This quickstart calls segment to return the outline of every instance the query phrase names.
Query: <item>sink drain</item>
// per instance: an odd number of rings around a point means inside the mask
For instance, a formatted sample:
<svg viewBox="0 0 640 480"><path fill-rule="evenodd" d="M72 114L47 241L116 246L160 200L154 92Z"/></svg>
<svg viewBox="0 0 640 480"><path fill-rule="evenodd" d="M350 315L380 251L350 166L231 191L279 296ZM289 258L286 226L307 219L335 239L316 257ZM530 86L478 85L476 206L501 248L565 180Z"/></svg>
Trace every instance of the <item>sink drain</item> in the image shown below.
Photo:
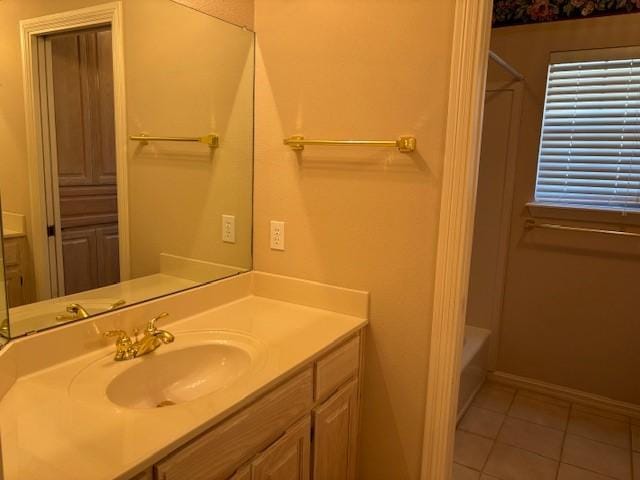
<svg viewBox="0 0 640 480"><path fill-rule="evenodd" d="M163 407L176 405L176 403L170 400L164 400L156 405L156 408L161 408Z"/></svg>

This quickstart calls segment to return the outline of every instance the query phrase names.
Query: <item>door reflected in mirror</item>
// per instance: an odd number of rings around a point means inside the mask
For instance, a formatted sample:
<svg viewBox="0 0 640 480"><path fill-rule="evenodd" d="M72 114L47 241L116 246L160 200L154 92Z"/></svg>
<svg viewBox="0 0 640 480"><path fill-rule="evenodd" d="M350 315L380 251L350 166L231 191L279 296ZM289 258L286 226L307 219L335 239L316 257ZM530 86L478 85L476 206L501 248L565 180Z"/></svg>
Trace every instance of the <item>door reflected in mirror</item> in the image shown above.
<svg viewBox="0 0 640 480"><path fill-rule="evenodd" d="M169 0L133 0L104 4L88 1L78 11L78 2L43 2L39 0L5 0L0 3L0 41L5 47L3 62L6 66L0 98L0 143L7 155L0 164L2 204L4 282L9 319L0 330L1 335L14 337L78 320L251 270L254 43L254 33Z"/></svg>

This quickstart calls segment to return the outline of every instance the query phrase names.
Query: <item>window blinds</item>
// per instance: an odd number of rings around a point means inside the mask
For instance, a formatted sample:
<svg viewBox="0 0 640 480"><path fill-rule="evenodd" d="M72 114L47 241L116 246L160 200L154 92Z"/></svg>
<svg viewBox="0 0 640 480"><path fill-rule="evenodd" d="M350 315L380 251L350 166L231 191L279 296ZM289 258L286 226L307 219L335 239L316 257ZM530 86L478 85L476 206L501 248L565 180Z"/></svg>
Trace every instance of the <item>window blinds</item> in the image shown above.
<svg viewBox="0 0 640 480"><path fill-rule="evenodd" d="M535 197L537 202L576 206L640 210L640 54L637 58L559 63L552 63L549 67Z"/></svg>

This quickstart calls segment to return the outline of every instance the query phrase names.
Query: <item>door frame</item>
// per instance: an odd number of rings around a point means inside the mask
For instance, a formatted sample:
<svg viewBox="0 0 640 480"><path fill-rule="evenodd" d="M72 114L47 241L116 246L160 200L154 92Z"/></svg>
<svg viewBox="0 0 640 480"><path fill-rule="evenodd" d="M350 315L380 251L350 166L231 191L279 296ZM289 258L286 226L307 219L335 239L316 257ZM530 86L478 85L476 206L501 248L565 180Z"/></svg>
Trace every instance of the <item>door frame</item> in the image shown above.
<svg viewBox="0 0 640 480"><path fill-rule="evenodd" d="M460 368L466 310L475 210L475 198L482 133L482 125L491 28L492 0L456 0L454 17L447 121L433 302L424 426L421 480L442 480L451 478Z"/></svg>
<svg viewBox="0 0 640 480"><path fill-rule="evenodd" d="M43 36L52 33L110 24L112 33L115 139L120 269L120 280L130 279L130 263L128 195L126 109L122 9L122 2L118 1L75 10L20 21L24 96L31 213L31 249L33 253L37 301L50 298L57 282L57 273L50 270L50 264L56 260L50 257L50 239L47 235L47 207L44 189L45 181L45 137L47 133L43 127L42 118L43 110L40 103L41 75L39 68L37 41Z"/></svg>

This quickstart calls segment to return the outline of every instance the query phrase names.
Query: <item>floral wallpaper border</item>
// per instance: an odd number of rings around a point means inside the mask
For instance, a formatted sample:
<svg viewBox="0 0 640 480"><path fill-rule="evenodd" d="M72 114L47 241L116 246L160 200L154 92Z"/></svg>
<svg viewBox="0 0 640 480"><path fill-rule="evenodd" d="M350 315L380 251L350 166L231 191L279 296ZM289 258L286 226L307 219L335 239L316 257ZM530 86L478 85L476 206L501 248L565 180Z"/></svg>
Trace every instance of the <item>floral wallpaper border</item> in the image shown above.
<svg viewBox="0 0 640 480"><path fill-rule="evenodd" d="M494 27L561 20L616 14L640 12L640 0L494 0L493 23Z"/></svg>

